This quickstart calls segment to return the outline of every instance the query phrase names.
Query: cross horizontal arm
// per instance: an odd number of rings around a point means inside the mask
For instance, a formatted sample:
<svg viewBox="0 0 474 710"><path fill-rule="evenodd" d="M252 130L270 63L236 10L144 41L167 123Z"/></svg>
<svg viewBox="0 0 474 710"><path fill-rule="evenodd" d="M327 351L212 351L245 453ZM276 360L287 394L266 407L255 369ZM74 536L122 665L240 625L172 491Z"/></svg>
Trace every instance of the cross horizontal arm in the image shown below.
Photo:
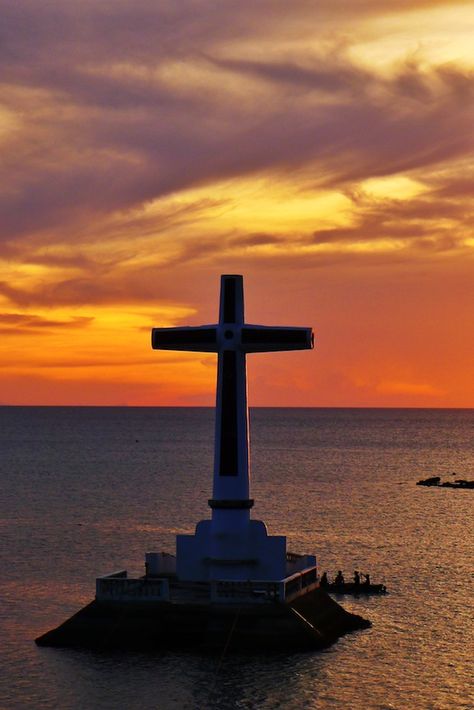
<svg viewBox="0 0 474 710"><path fill-rule="evenodd" d="M152 329L152 349L198 352L217 352L218 348L217 343L217 330L215 326L202 326L198 327L156 328Z"/></svg>
<svg viewBox="0 0 474 710"><path fill-rule="evenodd" d="M288 327L268 326L244 325L241 330L241 342L242 350L248 353L310 349L314 348L314 336L311 328L302 327L292 328Z"/></svg>

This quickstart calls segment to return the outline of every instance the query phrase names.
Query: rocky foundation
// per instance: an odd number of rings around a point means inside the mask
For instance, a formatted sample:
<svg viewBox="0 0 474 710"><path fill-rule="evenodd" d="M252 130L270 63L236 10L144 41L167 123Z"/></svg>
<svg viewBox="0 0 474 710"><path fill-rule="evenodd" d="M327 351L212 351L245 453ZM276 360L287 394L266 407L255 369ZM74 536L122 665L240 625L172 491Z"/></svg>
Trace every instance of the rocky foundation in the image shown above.
<svg viewBox="0 0 474 710"><path fill-rule="evenodd" d="M279 602L262 606L248 605L177 604L168 602L104 602L95 600L58 627L37 638L36 645L60 647L71 646L98 649L191 649L204 650L221 649L245 651L267 650L284 651L325 648L348 632L369 628L372 624L362 617L347 612L322 589L316 589L288 604Z"/></svg>

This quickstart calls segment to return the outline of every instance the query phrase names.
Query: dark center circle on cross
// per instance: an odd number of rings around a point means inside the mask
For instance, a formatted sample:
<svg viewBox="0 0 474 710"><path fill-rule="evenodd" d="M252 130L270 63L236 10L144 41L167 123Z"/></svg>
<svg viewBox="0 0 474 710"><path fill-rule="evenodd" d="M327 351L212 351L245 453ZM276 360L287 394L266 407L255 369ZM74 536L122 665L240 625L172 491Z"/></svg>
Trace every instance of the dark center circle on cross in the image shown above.
<svg viewBox="0 0 474 710"><path fill-rule="evenodd" d="M230 339L232 339L234 334L233 335L233 331L229 330L226 330L224 333L224 337L229 340Z"/></svg>

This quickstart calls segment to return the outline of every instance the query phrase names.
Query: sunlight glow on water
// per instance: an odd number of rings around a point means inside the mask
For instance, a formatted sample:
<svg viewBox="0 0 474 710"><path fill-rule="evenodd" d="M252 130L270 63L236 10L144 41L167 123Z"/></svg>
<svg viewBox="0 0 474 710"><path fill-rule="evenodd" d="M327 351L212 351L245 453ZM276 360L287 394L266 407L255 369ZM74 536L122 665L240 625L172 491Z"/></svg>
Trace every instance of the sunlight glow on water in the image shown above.
<svg viewBox="0 0 474 710"><path fill-rule="evenodd" d="M0 617L2 632L0 706L6 710L33 708L89 709L294 709L465 709L474 707L472 690L473 534L474 491L416 488L418 478L434 475L474 478L473 411L410 410L256 410L252 412L253 517L264 519L271 534L287 534L291 551L316 553L322 570L370 571L373 581L385 581L391 593L385 598L340 599L345 607L371 619L374 628L348 636L324 653L217 657L172 653L143 654L95 653L73 650L36 648L32 639L65 619L93 597L95 576L118 569L142 572L144 550L173 549L176 532L192 531L198 519L208 517L212 464L213 411L204 409L120 409L0 408L2 501L0 524L3 566Z"/></svg>

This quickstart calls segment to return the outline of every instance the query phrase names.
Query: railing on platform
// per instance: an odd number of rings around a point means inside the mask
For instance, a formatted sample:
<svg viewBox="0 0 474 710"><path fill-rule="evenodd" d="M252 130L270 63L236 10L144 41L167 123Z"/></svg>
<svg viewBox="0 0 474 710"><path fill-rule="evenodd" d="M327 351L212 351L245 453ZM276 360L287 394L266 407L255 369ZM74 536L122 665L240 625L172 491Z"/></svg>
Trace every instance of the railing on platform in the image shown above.
<svg viewBox="0 0 474 710"><path fill-rule="evenodd" d="M317 570L315 566L307 568L280 581L254 580L245 581L225 580L211 581L211 601L215 603L251 603L288 602L318 586Z"/></svg>
<svg viewBox="0 0 474 710"><path fill-rule="evenodd" d="M276 581L259 581L251 580L247 581L225 580L217 580L211 582L211 601L215 603L266 603L280 600L280 582Z"/></svg>
<svg viewBox="0 0 474 710"><path fill-rule="evenodd" d="M208 583L198 583L171 581L171 588L169 578L145 577L128 579L126 570L100 577L96 581L96 597L98 601L136 602L169 601L176 603L201 603L207 600L213 603L234 604L265 604L277 602L288 602L310 591L318 586L317 569L315 565L304 569L281 580L250 580L246 581L230 580L215 580Z"/></svg>
<svg viewBox="0 0 474 710"><path fill-rule="evenodd" d="M317 569L316 567L310 567L289 577L282 581L282 584L284 588L283 595L283 599L288 602L302 595L307 593L318 586Z"/></svg>
<svg viewBox="0 0 474 710"><path fill-rule="evenodd" d="M291 552L287 552L286 557L286 573L288 577L296 573L316 566L316 557L313 555L303 555Z"/></svg>
<svg viewBox="0 0 474 710"><path fill-rule="evenodd" d="M96 579L96 599L100 601L170 601L169 583L167 578L127 578L127 571L122 571L98 578Z"/></svg>

